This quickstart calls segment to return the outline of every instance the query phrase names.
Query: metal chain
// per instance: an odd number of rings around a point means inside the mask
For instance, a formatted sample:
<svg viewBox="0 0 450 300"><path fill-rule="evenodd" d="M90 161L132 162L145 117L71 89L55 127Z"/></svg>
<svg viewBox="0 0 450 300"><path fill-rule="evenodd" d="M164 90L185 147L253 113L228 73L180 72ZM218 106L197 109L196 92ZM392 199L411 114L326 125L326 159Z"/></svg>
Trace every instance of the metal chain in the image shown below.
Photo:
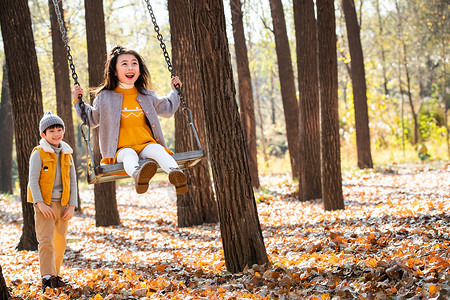
<svg viewBox="0 0 450 300"><path fill-rule="evenodd" d="M165 43L164 43L162 34L160 32L160 28L157 23L155 15L149 0L144 0L145 2L151 18L152 24L153 22L154 29L157 35L157 38L160 43L160 48L162 49L166 63L167 63L169 72L171 73L172 77L176 76L173 70L173 67L168 53L166 47Z"/></svg>
<svg viewBox="0 0 450 300"><path fill-rule="evenodd" d="M67 57L71 71L71 75L74 81L74 84L80 86L79 82L78 81L78 76L76 72L74 63L73 62L73 58L70 52L71 50L70 46L68 44L66 29L64 25L64 23L59 5L59 0L52 0L52 1L54 5L58 23L59 23L59 28L62 35L62 39L65 45L64 46L67 53ZM81 115L83 122L83 124L88 124L88 119L85 110L85 106L83 101L82 100L82 95L80 95L79 98L81 111Z"/></svg>
<svg viewBox="0 0 450 300"><path fill-rule="evenodd" d="M65 45L65 49L67 53L67 58L69 62L70 68L72 72L72 78L73 78L76 85L79 85L78 80L78 76L75 70L75 67L73 62L73 58L70 52L71 49L68 43L66 31L63 20L61 12L59 6L58 0L52 0L54 5L58 23L59 23L59 28L62 35L62 39Z"/></svg>
<svg viewBox="0 0 450 300"><path fill-rule="evenodd" d="M176 75L173 68L165 43L164 43L162 34L160 32L160 27L158 26L154 12L149 0L143 0L146 4L148 10L156 33L157 34L157 38L160 43L160 48L162 49L165 60L168 66L168 69L171 74L171 77L175 77ZM180 97L180 100L184 107L183 106L182 112L187 122L192 126L193 122L192 113L185 101L184 95L181 90L179 85L176 85L175 87Z"/></svg>
<svg viewBox="0 0 450 300"><path fill-rule="evenodd" d="M59 5L59 0L52 0L54 6L57 19L64 44L65 49L67 53L67 59L69 63L69 66L71 70L71 75L74 81L74 84L80 86L78 80L78 76L76 72L74 63L73 62L73 58L70 52L72 50L68 44L67 34L63 19ZM93 159L92 151L90 145L90 130L89 123L86 112L85 105L84 101L82 99L82 95L79 95L80 106L81 112L81 118L83 122L80 127L81 134L86 143L87 152L88 152L91 158L91 168L95 170L95 165ZM84 124L88 129L87 135L83 128ZM89 165L87 175L89 177Z"/></svg>

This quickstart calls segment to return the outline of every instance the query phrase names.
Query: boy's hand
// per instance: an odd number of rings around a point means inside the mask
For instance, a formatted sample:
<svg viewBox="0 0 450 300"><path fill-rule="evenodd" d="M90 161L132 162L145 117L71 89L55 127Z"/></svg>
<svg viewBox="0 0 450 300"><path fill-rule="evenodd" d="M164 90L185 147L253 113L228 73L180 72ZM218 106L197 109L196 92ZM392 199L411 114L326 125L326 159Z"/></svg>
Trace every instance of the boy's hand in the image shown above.
<svg viewBox="0 0 450 300"><path fill-rule="evenodd" d="M64 214L62 218L62 220L67 220L67 221L71 219L73 217L74 213L75 206L68 206L65 210Z"/></svg>
<svg viewBox="0 0 450 300"><path fill-rule="evenodd" d="M54 212L51 207L47 205L43 202L38 202L37 205L40 211L41 211L45 218L54 218L55 216Z"/></svg>

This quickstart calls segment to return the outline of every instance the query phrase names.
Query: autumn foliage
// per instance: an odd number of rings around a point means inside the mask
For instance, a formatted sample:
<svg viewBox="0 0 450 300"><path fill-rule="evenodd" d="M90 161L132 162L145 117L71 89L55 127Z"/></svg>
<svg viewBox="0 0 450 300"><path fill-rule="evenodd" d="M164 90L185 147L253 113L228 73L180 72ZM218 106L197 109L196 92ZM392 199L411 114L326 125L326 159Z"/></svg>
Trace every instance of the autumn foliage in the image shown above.
<svg viewBox="0 0 450 300"><path fill-rule="evenodd" d="M255 193L261 225L271 266L249 266L240 274L230 274L225 268L219 225L206 225L180 229L176 225L176 201L174 191L163 181L153 183L149 192L139 196L134 193L131 185L118 187L117 198L122 225L114 227L95 227L93 192L91 187L81 190L84 210L71 221L64 267L61 276L70 283L65 289L41 292L37 252L16 251L21 229L21 205L19 200L3 197L0 202L1 240L0 260L7 285L14 299L293 299L449 299L450 292L450 165L427 168L424 164L412 167L395 166L380 171L359 171L355 173L344 173L343 184L346 209L342 211L325 212L321 200L298 202L298 185L286 174L261 176L262 189Z"/></svg>

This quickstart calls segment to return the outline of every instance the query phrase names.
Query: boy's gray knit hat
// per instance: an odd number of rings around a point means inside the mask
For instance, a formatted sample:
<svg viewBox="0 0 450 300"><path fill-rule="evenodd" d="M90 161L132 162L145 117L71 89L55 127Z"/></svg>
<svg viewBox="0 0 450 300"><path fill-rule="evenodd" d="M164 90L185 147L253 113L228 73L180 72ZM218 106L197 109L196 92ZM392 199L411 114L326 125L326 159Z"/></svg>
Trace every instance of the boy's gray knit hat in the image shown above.
<svg viewBox="0 0 450 300"><path fill-rule="evenodd" d="M46 111L44 114L43 118L40 120L39 129L41 133L49 127L53 125L54 125L58 124L63 126L63 129L65 129L65 126L63 120L58 116L51 113L53 112L49 111Z"/></svg>

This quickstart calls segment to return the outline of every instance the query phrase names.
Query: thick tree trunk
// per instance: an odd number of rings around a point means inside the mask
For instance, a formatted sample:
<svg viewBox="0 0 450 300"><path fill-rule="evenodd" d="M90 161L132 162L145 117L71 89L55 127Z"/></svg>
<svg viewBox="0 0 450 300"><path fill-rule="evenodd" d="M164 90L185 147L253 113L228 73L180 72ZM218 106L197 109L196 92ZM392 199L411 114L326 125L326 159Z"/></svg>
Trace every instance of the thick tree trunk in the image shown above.
<svg viewBox="0 0 450 300"><path fill-rule="evenodd" d="M8 130L0 130L0 193L6 193L13 194L12 168L12 164L13 156L12 158L13 142L13 128L11 128L13 123L11 100L9 93L8 77L7 76L6 63L3 66L3 74L1 94L0 113L0 128L8 128Z"/></svg>
<svg viewBox="0 0 450 300"><path fill-rule="evenodd" d="M201 95L196 66L196 54L191 29L189 11L186 9L189 4L188 0L169 0L168 3L172 50L173 66L183 83L182 88L186 103L189 107L192 113L194 123L202 148L206 147L206 137ZM218 218L217 205L215 200L210 177L208 159L205 159L193 168L185 171L189 179L189 192L183 195L177 195L177 208L178 226L185 227L207 223L218 223ZM175 115L175 142L176 152L181 152L190 151L196 149L197 145L191 131L191 129L182 112L182 106ZM187 110L185 115L189 116Z"/></svg>
<svg viewBox="0 0 450 300"><path fill-rule="evenodd" d="M88 54L88 61L89 83L91 87L100 85L103 80L103 73L106 55L106 47L105 30L103 4L102 0L85 0L86 22L86 30ZM94 189L96 226L111 226L120 224L120 219L117 207L115 188L115 182L95 184ZM94 161L97 166L101 159L98 140L98 130L94 130L93 140L94 142Z"/></svg>
<svg viewBox="0 0 450 300"><path fill-rule="evenodd" d="M299 143L299 106L296 94L295 82L292 64L289 42L286 29L286 25L282 2L281 0L270 0L271 13L273 21L273 26L279 72L281 92L286 126L286 132L293 178L299 178L300 174L300 167L299 158L300 160Z"/></svg>
<svg viewBox="0 0 450 300"><path fill-rule="evenodd" d="M360 29L358 23L354 2L354 0L342 0L342 4L346 22L347 33L351 58L351 76L354 102L355 124L358 167L362 169L367 168L373 168L370 143L370 138L369 121L367 101L365 71L362 47L360 37Z"/></svg>
<svg viewBox="0 0 450 300"><path fill-rule="evenodd" d="M339 209L344 209L342 186L340 151L339 119L338 112L337 62L334 1L333 0L317 0L318 41L319 49L319 70L321 103L321 122L322 136L321 140L322 158L322 188L324 207L327 211Z"/></svg>
<svg viewBox="0 0 450 300"><path fill-rule="evenodd" d="M320 108L319 85L317 43L317 33L315 16L314 11L314 4L312 0L300 1L302 0L294 0L294 17L296 33L297 49L298 78L299 90L299 117L300 151L299 160L300 164L299 199L304 201L322 197L321 176L320 137Z"/></svg>
<svg viewBox="0 0 450 300"><path fill-rule="evenodd" d="M0 264L0 299L5 300L9 299L10 297L9 291L6 285L6 284L5 280L3 276L2 269L1 265Z"/></svg>
<svg viewBox="0 0 450 300"><path fill-rule="evenodd" d="M223 4L222 0L190 0L190 7L192 14L192 25L196 48L199 52L197 61L203 104L209 151L214 180L219 213L221 233L224 250L225 261L228 271L235 273L241 271L247 266L269 263L262 235L247 161L245 141L237 105L227 37Z"/></svg>
<svg viewBox="0 0 450 300"><path fill-rule="evenodd" d="M65 131L64 140L72 147L73 151L72 155L75 167L77 168L77 161L75 137L75 133L73 123L71 96L71 88L70 83L68 62L67 62L65 45L62 39L61 33L59 29L59 25L55 11L53 1L49 0L49 8L51 25L53 60L53 67L55 80L55 84L57 107L57 114L64 120L65 126ZM57 0L61 11L63 11L63 5L62 0ZM81 208L79 194L78 197L78 207Z"/></svg>
<svg viewBox="0 0 450 300"><path fill-rule="evenodd" d="M29 159L32 149L39 144L39 122L43 114L41 85L33 35L30 12L27 0L20 0L14 1L0 0L0 23L5 53L9 83L9 88L12 105L16 146L23 216L23 227L22 234L17 250L37 250L37 244L34 221L34 210L32 204L27 202L27 191L29 163Z"/></svg>
<svg viewBox="0 0 450 300"><path fill-rule="evenodd" d="M242 124L246 139L248 163L253 187L259 188L260 184L258 174L257 151L256 142L256 127L253 96L251 78L245 36L244 32L243 19L241 0L230 0L233 33L235 44L236 59L238 76L239 99Z"/></svg>

